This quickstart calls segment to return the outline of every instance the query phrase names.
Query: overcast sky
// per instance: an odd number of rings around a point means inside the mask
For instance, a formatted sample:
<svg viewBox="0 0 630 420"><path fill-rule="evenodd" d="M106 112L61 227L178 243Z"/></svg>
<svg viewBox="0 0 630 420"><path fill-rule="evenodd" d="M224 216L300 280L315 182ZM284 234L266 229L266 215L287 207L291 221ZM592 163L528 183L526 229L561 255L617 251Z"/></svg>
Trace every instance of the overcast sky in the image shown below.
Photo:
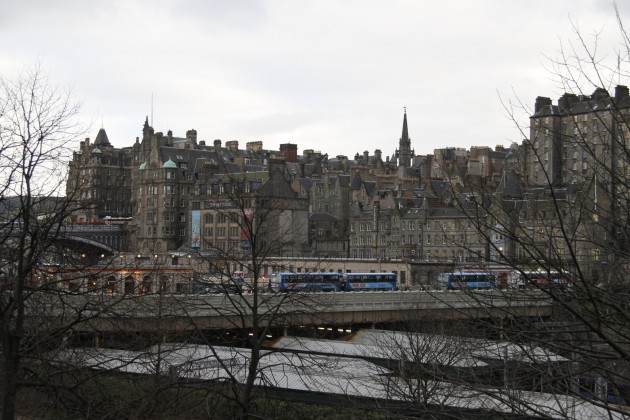
<svg viewBox="0 0 630 420"><path fill-rule="evenodd" d="M605 0L453 0L449 1L349 0L211 0L94 1L76 0L1 0L0 5L0 74L8 77L40 57L54 82L74 85L74 93L82 102L82 119L93 122L88 136L94 139L102 125L115 147L130 146L140 134L146 115L157 131L173 130L175 136L184 137L187 129L196 128L199 140L238 140L242 148L246 142L262 140L265 148L276 149L280 143L297 143L299 154L305 149L316 149L333 156L381 149L384 155L391 155L397 146L406 106L412 146L418 155L432 153L435 148L506 145L522 137L507 116L499 100L517 97L532 106L537 95L556 98L562 93L545 67L545 56L557 56L559 39L574 40L570 22L577 23L586 35L603 30L602 51L613 55L613 40L619 40L612 2ZM625 0L619 2L620 12L627 22L630 9Z"/></svg>

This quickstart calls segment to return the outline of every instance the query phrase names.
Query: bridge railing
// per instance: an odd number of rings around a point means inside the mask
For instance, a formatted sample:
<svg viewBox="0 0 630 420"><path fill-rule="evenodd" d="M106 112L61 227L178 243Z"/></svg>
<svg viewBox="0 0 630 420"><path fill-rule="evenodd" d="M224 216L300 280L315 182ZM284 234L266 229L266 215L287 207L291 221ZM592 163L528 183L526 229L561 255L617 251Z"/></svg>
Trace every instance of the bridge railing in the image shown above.
<svg viewBox="0 0 630 420"><path fill-rule="evenodd" d="M539 291L478 291L472 292L455 291L448 292L406 291L402 292L303 293L273 294L260 294L256 297L258 301L258 313L263 314L275 311L286 314L291 313L313 313L422 310L455 309L476 309L499 308L507 310L520 307L550 307L552 303ZM251 294L237 295L187 295L155 294L140 296L117 294L85 293L87 294L42 294L31 300L27 312L34 315L62 316L69 317L80 315L84 317L117 318L196 317L218 317L251 315L255 297Z"/></svg>

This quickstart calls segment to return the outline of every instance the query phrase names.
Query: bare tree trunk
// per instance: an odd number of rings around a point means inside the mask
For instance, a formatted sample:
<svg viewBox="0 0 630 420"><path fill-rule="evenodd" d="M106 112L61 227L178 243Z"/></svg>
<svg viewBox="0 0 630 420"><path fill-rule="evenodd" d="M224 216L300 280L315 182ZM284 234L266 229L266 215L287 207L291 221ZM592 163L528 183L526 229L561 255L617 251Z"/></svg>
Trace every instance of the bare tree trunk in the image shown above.
<svg viewBox="0 0 630 420"><path fill-rule="evenodd" d="M25 355L25 311L34 290L39 287L45 288L50 286L39 282L34 273L42 267L46 256L52 256L62 221L71 213L70 199L61 199L56 195L66 179L63 164L70 152L69 144L79 132L74 119L78 112L78 106L72 102L70 92L63 93L56 88L49 86L39 64L31 68L27 68L14 80L0 79L0 86L0 191L0 269L4 278L4 284L0 284L0 318L2 322L0 329L0 357L2 361L0 376L1 419L11 419L16 417L16 398L22 374L22 361ZM45 331L36 332L30 331L29 335L45 334Z"/></svg>

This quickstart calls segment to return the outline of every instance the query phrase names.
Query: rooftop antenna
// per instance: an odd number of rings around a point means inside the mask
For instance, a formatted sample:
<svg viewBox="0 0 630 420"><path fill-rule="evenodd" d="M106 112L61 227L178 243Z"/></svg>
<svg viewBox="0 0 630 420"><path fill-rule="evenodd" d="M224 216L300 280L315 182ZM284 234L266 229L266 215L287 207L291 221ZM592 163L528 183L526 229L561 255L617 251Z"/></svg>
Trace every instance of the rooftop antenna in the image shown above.
<svg viewBox="0 0 630 420"><path fill-rule="evenodd" d="M406 106L402 107L404 108L404 112L406 115Z"/></svg>

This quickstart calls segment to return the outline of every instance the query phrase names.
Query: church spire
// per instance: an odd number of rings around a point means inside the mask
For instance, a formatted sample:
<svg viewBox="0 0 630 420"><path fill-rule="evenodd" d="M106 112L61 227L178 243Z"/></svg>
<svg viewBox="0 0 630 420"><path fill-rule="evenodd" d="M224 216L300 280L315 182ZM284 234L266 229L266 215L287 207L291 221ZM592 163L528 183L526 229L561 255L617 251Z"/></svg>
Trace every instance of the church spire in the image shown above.
<svg viewBox="0 0 630 420"><path fill-rule="evenodd" d="M410 140L408 132L407 116L406 111L406 107L404 107L404 115L403 122L402 135L399 141L399 147L397 152L398 158L398 162L399 166L411 167L411 159L413 154L411 150Z"/></svg>
<svg viewBox="0 0 630 420"><path fill-rule="evenodd" d="M402 130L401 143L404 141L409 141L407 119L406 111L406 107L404 107L404 113L403 126Z"/></svg>

